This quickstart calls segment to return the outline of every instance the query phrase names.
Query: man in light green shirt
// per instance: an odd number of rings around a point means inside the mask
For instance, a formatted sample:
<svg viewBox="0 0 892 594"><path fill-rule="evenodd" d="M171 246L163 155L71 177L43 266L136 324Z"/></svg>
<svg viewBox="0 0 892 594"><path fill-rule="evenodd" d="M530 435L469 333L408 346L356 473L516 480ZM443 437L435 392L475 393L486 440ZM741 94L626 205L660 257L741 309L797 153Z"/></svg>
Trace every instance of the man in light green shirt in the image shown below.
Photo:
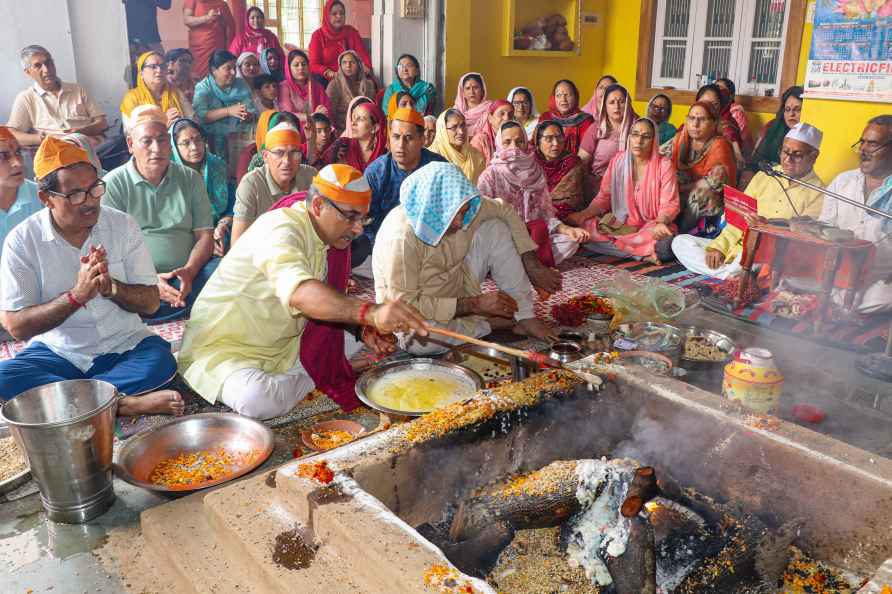
<svg viewBox="0 0 892 594"><path fill-rule="evenodd" d="M193 389L211 403L220 400L238 413L256 418L270 418L288 412L316 386L323 390L327 371L357 351L360 345L350 334L334 329L332 338L344 341L339 360L319 353L326 346L319 344L303 349L304 329L309 320L368 327L361 337L366 345L381 353L393 353L395 341L390 332L414 330L426 336L425 321L415 309L396 299L376 306L351 297L329 285L328 251L332 248L346 250L367 222L371 190L360 172L346 165L329 165L320 172L303 201L262 214L230 251L196 302L186 328L179 356L179 370ZM349 254L342 266L344 288L349 274Z"/></svg>
<svg viewBox="0 0 892 594"><path fill-rule="evenodd" d="M102 201L105 205L130 214L139 224L158 274L158 282L162 305L150 319L155 324L186 316L195 298L217 266L219 258L213 258L213 216L204 181L194 170L170 161L171 147L164 114L155 106L140 106L133 111L127 141L133 157L124 165L108 173L104 179L107 189Z"/></svg>

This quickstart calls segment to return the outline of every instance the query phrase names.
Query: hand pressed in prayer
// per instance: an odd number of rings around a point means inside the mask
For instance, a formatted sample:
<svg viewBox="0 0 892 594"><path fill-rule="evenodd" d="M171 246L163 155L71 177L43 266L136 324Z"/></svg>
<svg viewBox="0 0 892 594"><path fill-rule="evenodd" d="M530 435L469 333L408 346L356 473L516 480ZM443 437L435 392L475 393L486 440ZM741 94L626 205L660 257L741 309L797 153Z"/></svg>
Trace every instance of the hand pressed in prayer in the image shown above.
<svg viewBox="0 0 892 594"><path fill-rule="evenodd" d="M80 304L85 304L91 300L98 294L102 282L101 278L104 273L107 273L107 266L104 261L98 261L93 257L92 253L87 256L81 256L80 261L81 264L74 287L71 289L71 293L75 300Z"/></svg>
<svg viewBox="0 0 892 594"><path fill-rule="evenodd" d="M547 324L536 318L531 318L518 321L513 331L518 334L524 335L542 340L547 340L554 341L558 340L558 334L555 328Z"/></svg>
<svg viewBox="0 0 892 594"><path fill-rule="evenodd" d="M707 266L711 269L717 269L724 263L725 257L720 251L713 249L706 249L705 254L705 262Z"/></svg>
<svg viewBox="0 0 892 594"><path fill-rule="evenodd" d="M101 272L99 276L99 283L98 294L103 297L109 297L112 291L112 284L113 280L108 270L107 253L104 247L101 244L97 246L91 246L87 258L90 265L99 264Z"/></svg>
<svg viewBox="0 0 892 594"><path fill-rule="evenodd" d="M523 254L522 260L525 270L530 280L534 287L541 288L552 294L560 291L562 286L561 273L556 269L545 267L539 260L535 251L530 251Z"/></svg>
<svg viewBox="0 0 892 594"><path fill-rule="evenodd" d="M168 281L174 278L175 276L172 271L167 273L158 273L158 281L159 295L160 299L174 307L184 307L185 303L179 290L172 286Z"/></svg>
<svg viewBox="0 0 892 594"><path fill-rule="evenodd" d="M514 314L518 311L518 304L512 297L501 291L487 293L474 297L474 313L489 317L513 318Z"/></svg>
<svg viewBox="0 0 892 594"><path fill-rule="evenodd" d="M362 342L373 351L377 357L383 357L392 354L396 351L396 337L392 334L382 334L370 327L364 327L362 335Z"/></svg>

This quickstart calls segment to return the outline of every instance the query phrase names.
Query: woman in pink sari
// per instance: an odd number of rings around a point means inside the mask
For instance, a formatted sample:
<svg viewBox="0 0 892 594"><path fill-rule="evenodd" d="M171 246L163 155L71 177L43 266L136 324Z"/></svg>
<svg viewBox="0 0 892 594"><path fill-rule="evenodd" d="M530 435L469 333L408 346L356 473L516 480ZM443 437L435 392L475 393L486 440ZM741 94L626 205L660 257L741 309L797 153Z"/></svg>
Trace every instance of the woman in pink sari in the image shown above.
<svg viewBox="0 0 892 594"><path fill-rule="evenodd" d="M246 11L242 32L235 36L229 46L229 51L238 57L243 53L253 53L259 56L265 49L282 49L278 37L272 32L265 28L265 16L260 8L253 6Z"/></svg>
<svg viewBox="0 0 892 594"><path fill-rule="evenodd" d="M526 224L531 236L538 246L537 255L544 266L552 267L576 253L580 243L587 241L590 235L585 231L562 223L556 216L544 171L533 155L524 129L517 121L508 121L501 124L496 139L498 148L488 166L480 176L477 185L482 194L511 205Z"/></svg>
<svg viewBox="0 0 892 594"><path fill-rule="evenodd" d="M489 163L498 148L496 136L496 132L503 123L514 119L514 112L513 105L506 100L499 99L491 102L488 112L488 116L485 124L481 126L471 140L471 145L479 151L483 156L486 163Z"/></svg>
<svg viewBox="0 0 892 594"><path fill-rule="evenodd" d="M475 72L471 72L462 76L459 81L454 107L464 115L468 133L472 136L486 123L492 101L487 99L487 90L482 74Z"/></svg>
<svg viewBox="0 0 892 594"><path fill-rule="evenodd" d="M611 75L603 75L597 82L592 96L586 104L582 107L582 111L586 112L593 116L595 122L599 121L599 115L604 93L609 86L618 84L617 79Z"/></svg>
<svg viewBox="0 0 892 594"><path fill-rule="evenodd" d="M279 106L281 111L288 111L294 114L305 124L309 115L319 112L330 116L331 105L322 85L312 80L310 74L309 59L306 53L301 50L293 50L289 52L285 72L285 79L279 84Z"/></svg>
<svg viewBox="0 0 892 594"><path fill-rule="evenodd" d="M591 242L585 247L599 253L643 259L656 263L672 259L671 240L678 230L674 222L680 211L680 204L676 172L671 160L660 155L656 124L646 117L635 122L628 137L626 150L616 155L611 162L604 177L599 194L585 210L569 216L567 221L582 226L591 234Z"/></svg>
<svg viewBox="0 0 892 594"><path fill-rule="evenodd" d="M632 108L631 100L626 89L619 85L615 84L608 86L603 95L597 125L589 128L582 140L578 153L587 169L587 174L584 193L587 199L597 195L604 175L609 164L613 158L627 144L627 138L633 124L637 117Z"/></svg>

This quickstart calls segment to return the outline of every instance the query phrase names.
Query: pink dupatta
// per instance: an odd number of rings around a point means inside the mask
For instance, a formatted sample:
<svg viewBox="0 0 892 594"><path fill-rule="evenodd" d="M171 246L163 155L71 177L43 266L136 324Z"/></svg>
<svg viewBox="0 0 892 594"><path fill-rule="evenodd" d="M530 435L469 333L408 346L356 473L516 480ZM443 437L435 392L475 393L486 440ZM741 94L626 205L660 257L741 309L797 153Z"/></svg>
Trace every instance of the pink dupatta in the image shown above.
<svg viewBox="0 0 892 594"><path fill-rule="evenodd" d="M465 74L459 79L457 93L454 104L454 107L460 111L465 117L468 134L472 137L486 123L490 105L492 101L487 99L487 93L486 84L482 74L475 72L471 72ZM473 108L468 107L463 95L463 86L466 78L472 75L476 75L482 83L483 91L483 97L479 105Z"/></svg>
<svg viewBox="0 0 892 594"><path fill-rule="evenodd" d="M343 411L348 412L360 406L355 390L357 376L345 354L344 329L341 325L308 319L300 340L300 362L314 382L317 388L337 403ZM346 293L350 271L350 248L342 249L327 247L327 262L328 276L326 282L337 291ZM287 207L306 199L307 192L299 192L284 197L274 204L269 210Z"/></svg>
<svg viewBox="0 0 892 594"><path fill-rule="evenodd" d="M309 65L309 57L301 50L294 50L289 53L287 62L284 66L285 79L279 84L279 102L282 110L291 112L304 121L307 116L313 113L318 106L323 106L330 112L330 102L322 85L314 81L312 75L308 73L308 77L305 83L299 83L293 78L290 65L292 60L297 54L303 56Z"/></svg>

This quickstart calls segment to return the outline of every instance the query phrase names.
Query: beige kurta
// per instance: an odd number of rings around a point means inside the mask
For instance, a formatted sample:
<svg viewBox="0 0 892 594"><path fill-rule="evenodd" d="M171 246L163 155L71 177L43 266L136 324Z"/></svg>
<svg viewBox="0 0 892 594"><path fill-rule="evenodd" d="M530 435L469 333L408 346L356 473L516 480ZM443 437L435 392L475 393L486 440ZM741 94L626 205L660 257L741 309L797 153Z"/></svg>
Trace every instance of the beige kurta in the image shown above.
<svg viewBox="0 0 892 594"><path fill-rule="evenodd" d="M212 404L217 400L224 381L235 371L252 368L273 374L286 372L294 367L299 355L300 341L307 318L289 304L290 297L302 282L312 279L325 282L327 275L327 246L317 235L303 201L289 208L280 208L260 216L225 257L196 300L187 324L179 357L179 370L194 389Z"/></svg>
<svg viewBox="0 0 892 594"><path fill-rule="evenodd" d="M377 234L372 261L377 301L400 298L418 309L424 317L445 325L455 318L458 299L481 294L480 284L465 262L474 234L484 221L501 218L509 228L516 248L519 254L535 250L537 246L531 239L524 223L511 207L488 198L482 198L481 209L468 227L456 233L445 235L437 246L428 245L417 238L401 204L388 214ZM467 327L458 331L466 333L478 323L474 316L468 316Z"/></svg>

